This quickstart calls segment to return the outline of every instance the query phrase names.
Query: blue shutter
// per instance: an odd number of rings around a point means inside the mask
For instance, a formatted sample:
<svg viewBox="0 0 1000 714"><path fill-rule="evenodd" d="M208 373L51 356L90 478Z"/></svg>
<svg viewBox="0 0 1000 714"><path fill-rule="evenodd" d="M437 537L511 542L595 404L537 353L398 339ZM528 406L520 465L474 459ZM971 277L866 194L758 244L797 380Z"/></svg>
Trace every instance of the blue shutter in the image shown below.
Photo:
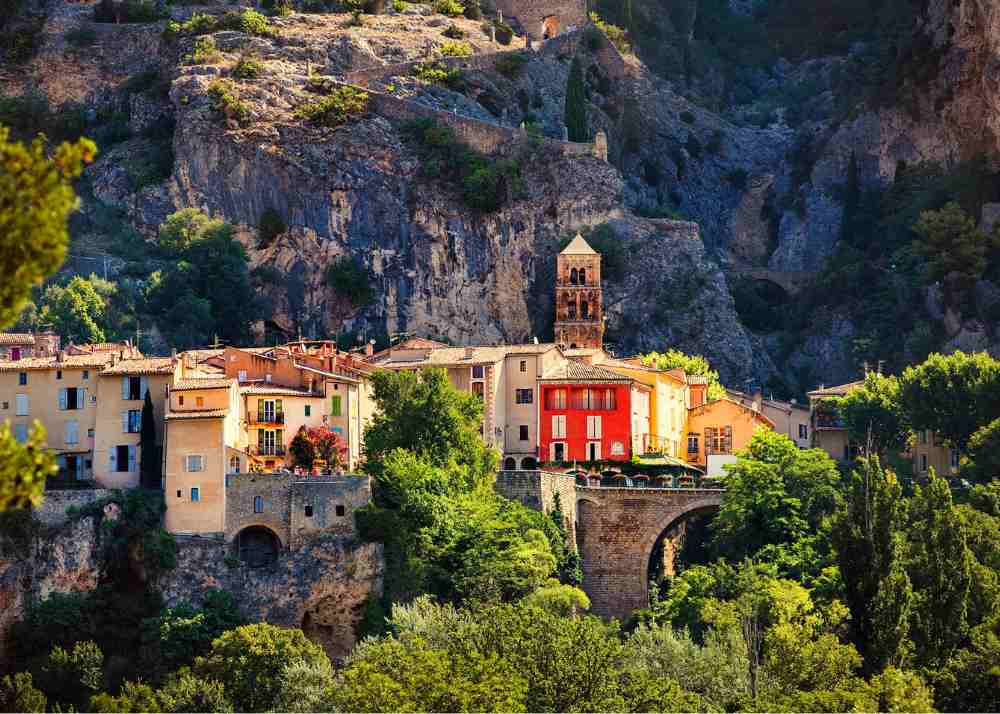
<svg viewBox="0 0 1000 714"><path fill-rule="evenodd" d="M109 470L113 472L117 471L117 448L113 445L109 447Z"/></svg>
<svg viewBox="0 0 1000 714"><path fill-rule="evenodd" d="M128 400L129 396L129 376L122 376L122 400Z"/></svg>
<svg viewBox="0 0 1000 714"><path fill-rule="evenodd" d="M66 410L68 402L67 392L67 388L60 388L58 396L59 406L59 410Z"/></svg>
<svg viewBox="0 0 1000 714"><path fill-rule="evenodd" d="M148 389L148 383L147 378L144 376L140 378L140 399L144 400L146 393Z"/></svg>
<svg viewBox="0 0 1000 714"><path fill-rule="evenodd" d="M131 444L128 448L128 472L133 473L136 471L136 455L137 447Z"/></svg>

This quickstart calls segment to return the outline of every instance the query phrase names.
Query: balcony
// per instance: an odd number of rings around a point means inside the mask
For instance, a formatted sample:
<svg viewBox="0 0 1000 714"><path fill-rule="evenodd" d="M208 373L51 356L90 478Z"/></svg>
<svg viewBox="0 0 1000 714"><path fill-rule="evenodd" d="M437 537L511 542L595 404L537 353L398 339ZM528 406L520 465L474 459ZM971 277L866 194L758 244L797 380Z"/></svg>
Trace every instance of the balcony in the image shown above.
<svg viewBox="0 0 1000 714"><path fill-rule="evenodd" d="M262 415L258 413L250 412L247 420L249 425L283 425L285 422L285 417L284 413L265 413Z"/></svg>
<svg viewBox="0 0 1000 714"><path fill-rule="evenodd" d="M837 414L817 412L815 415L815 420L814 429L818 429L823 430L827 429L832 430L843 430L845 427L841 417Z"/></svg>
<svg viewBox="0 0 1000 714"><path fill-rule="evenodd" d="M286 447L282 445L274 445L276 446L252 447L248 451L253 455L259 457L284 457L286 454Z"/></svg>

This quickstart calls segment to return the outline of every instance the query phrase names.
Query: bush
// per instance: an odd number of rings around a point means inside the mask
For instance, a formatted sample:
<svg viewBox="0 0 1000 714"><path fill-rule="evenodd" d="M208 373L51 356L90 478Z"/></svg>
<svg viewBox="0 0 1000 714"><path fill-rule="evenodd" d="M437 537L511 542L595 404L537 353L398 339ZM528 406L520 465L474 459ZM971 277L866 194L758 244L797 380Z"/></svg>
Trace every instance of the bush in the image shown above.
<svg viewBox="0 0 1000 714"><path fill-rule="evenodd" d="M429 84L438 84L443 86L454 87L458 84L461 74L459 70L454 68L450 68L439 62L431 62L427 63L417 63L410 73L420 81Z"/></svg>
<svg viewBox="0 0 1000 714"><path fill-rule="evenodd" d="M264 66L262 61L257 55L249 54L243 54L234 67L232 74L236 79L256 79L263 71Z"/></svg>
<svg viewBox="0 0 1000 714"><path fill-rule="evenodd" d="M334 261L327 270L326 277L327 284L339 295L350 300L352 306L356 309L367 305L374 299L374 293L370 284L369 272L361 262L346 256L342 256Z"/></svg>
<svg viewBox="0 0 1000 714"><path fill-rule="evenodd" d="M141 23L154 22L164 18L157 9L155 0L125 0L120 2L116 0L102 0L95 9L93 17L95 22L104 23Z"/></svg>
<svg viewBox="0 0 1000 714"><path fill-rule="evenodd" d="M685 123L690 125L695 123L695 117L693 113L686 110L681 112L679 116L680 120Z"/></svg>
<svg viewBox="0 0 1000 714"><path fill-rule="evenodd" d="M725 180L733 185L737 190L742 190L746 187L748 179L748 173L745 169L739 168L729 172L724 176Z"/></svg>
<svg viewBox="0 0 1000 714"><path fill-rule="evenodd" d="M193 51L185 56L184 60L190 64L207 64L216 62L221 58L221 54L218 50L214 38L210 37L198 37L194 44Z"/></svg>
<svg viewBox="0 0 1000 714"><path fill-rule="evenodd" d="M466 32L453 23L452 23L441 33L446 37L452 39L459 40L463 39L467 36Z"/></svg>
<svg viewBox="0 0 1000 714"><path fill-rule="evenodd" d="M464 13L465 17L471 20L477 20L481 19L483 13L482 12L481 4L480 0L465 0L465 6Z"/></svg>
<svg viewBox="0 0 1000 714"><path fill-rule="evenodd" d="M465 6L457 0L434 0L432 7L436 13L437 13L453 17L464 14Z"/></svg>
<svg viewBox="0 0 1000 714"><path fill-rule="evenodd" d="M596 27L600 29L616 48L623 54L630 54L632 50L631 46L628 40L626 31L620 27L603 21L596 13L591 12L589 17Z"/></svg>
<svg viewBox="0 0 1000 714"><path fill-rule="evenodd" d="M336 127L341 125L354 116L359 116L367 112L369 95L362 90L349 86L338 86L333 89L330 94L317 101L300 105L295 112L295 116L321 126Z"/></svg>
<svg viewBox="0 0 1000 714"><path fill-rule="evenodd" d="M209 85L208 92L211 108L216 112L233 119L242 124L250 118L250 108L239 98L238 89L230 81L216 79Z"/></svg>
<svg viewBox="0 0 1000 714"><path fill-rule="evenodd" d="M498 72L509 79L516 79L521 76L528 61L528 56L524 53L520 52L503 54L496 60L495 67Z"/></svg>
<svg viewBox="0 0 1000 714"><path fill-rule="evenodd" d="M442 56L449 57L467 57L472 55L473 51L471 46L468 42L460 41L452 41L443 43L439 49Z"/></svg>
<svg viewBox="0 0 1000 714"><path fill-rule="evenodd" d="M16 28L0 34L0 57L13 64L20 64L28 61L36 54L41 42L42 21L21 25Z"/></svg>
<svg viewBox="0 0 1000 714"><path fill-rule="evenodd" d="M225 30L230 30L263 37L272 37L277 35L277 30L271 26L267 17L262 14L251 9L246 9L242 12L232 11L228 12L221 16L215 16L202 13L195 13L187 21L180 23L173 21L169 22L163 34L169 39L181 35L203 35Z"/></svg>
<svg viewBox="0 0 1000 714"><path fill-rule="evenodd" d="M68 43L73 46L79 48L92 46L96 42L97 36L96 32L92 27L82 26L72 29L65 34L65 38Z"/></svg>
<svg viewBox="0 0 1000 714"><path fill-rule="evenodd" d="M497 42L504 45L509 45L513 39L514 33L513 28L508 24L498 19L494 19L492 25L494 29ZM489 25L487 25L486 29L487 35L489 32Z"/></svg>
<svg viewBox="0 0 1000 714"><path fill-rule="evenodd" d="M402 13L407 10L410 4L404 0L393 0L393 6L396 12Z"/></svg>
<svg viewBox="0 0 1000 714"><path fill-rule="evenodd" d="M259 238L259 247L264 248L268 247L277 237L285 232L287 228L280 215L274 209L268 209L263 212L260 219L258 228Z"/></svg>

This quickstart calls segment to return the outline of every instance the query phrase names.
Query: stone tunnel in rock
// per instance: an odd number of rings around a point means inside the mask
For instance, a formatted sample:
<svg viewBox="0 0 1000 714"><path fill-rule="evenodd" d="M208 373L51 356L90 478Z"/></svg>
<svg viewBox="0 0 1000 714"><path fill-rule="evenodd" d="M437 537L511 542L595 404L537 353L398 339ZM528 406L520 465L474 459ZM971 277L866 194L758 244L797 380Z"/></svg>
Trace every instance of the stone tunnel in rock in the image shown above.
<svg viewBox="0 0 1000 714"><path fill-rule="evenodd" d="M256 568L269 566L275 564L282 546L276 533L269 528L262 526L250 526L240 531L234 540L234 549L239 559L249 567Z"/></svg>

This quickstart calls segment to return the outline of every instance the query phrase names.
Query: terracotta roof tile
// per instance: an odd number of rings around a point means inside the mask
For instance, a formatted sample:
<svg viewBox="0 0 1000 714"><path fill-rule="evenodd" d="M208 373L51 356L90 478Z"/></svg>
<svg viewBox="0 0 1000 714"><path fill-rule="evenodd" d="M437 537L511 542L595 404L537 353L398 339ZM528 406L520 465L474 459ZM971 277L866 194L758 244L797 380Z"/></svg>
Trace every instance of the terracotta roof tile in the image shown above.
<svg viewBox="0 0 1000 714"><path fill-rule="evenodd" d="M61 361L57 361L57 356L32 357L13 361L0 362L0 371L6 372L30 370L44 370L74 368L102 367L111 362L113 358L113 353L100 353L96 354L68 355Z"/></svg>
<svg viewBox="0 0 1000 714"><path fill-rule="evenodd" d="M17 345L34 344L35 340L34 335L29 333L10 333L2 332L0 335L0 345Z"/></svg>
<svg viewBox="0 0 1000 714"><path fill-rule="evenodd" d="M813 397L836 396L843 396L864 384L864 379L841 385L821 388L807 393L807 396Z"/></svg>
<svg viewBox="0 0 1000 714"><path fill-rule="evenodd" d="M101 374L106 376L117 375L136 375L169 374L173 373L175 365L173 359L169 358L150 358L122 360L102 370Z"/></svg>
<svg viewBox="0 0 1000 714"><path fill-rule="evenodd" d="M229 414L229 409L212 409L210 410L172 411L166 414L164 418L168 420L193 419L205 419L224 418Z"/></svg>
<svg viewBox="0 0 1000 714"><path fill-rule="evenodd" d="M622 383L634 381L631 378L604 368L570 360L553 367L543 375L542 380L547 381L611 382Z"/></svg>
<svg viewBox="0 0 1000 714"><path fill-rule="evenodd" d="M187 379L180 379L176 381L172 388L179 391L205 389L227 388L235 382L235 378L189 378Z"/></svg>
<svg viewBox="0 0 1000 714"><path fill-rule="evenodd" d="M296 388L264 383L256 384L244 384L239 387L242 394L259 395L290 396L322 398L322 395L318 395L304 388Z"/></svg>

